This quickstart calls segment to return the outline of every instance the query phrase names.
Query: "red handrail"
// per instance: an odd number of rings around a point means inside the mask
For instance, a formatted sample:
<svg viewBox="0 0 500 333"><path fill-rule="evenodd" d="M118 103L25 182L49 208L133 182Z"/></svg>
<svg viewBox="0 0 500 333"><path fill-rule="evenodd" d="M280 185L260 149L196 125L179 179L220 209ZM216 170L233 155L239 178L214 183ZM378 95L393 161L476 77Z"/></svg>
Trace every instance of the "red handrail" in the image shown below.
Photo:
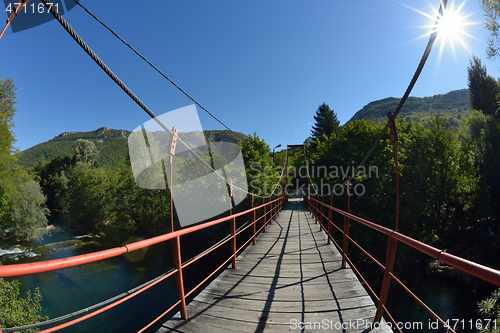
<svg viewBox="0 0 500 333"><path fill-rule="evenodd" d="M348 234L348 229L344 231L334 223L330 213L333 211L342 215L346 219L350 219L369 227L376 231L386 235L436 259L450 266L472 275L500 287L500 271L485 266L465 259L448 253L395 231L349 213L310 197L304 197L308 210L314 215L317 220L325 219L327 224L332 225L343 234L344 243L342 247L334 241L342 256L347 258L353 268L360 275L359 271L352 264L343 248L347 249L346 243L350 240L366 254L371 259L375 261L380 267L384 267L371 256L359 244L355 243ZM390 276L422 306L432 315L445 327L451 332L454 332L451 328L446 326L445 322L438 316L414 294L399 280L390 272ZM334 240L329 228L321 227L327 234L329 239ZM323 212L324 207L328 210L328 217ZM385 305L382 306L389 316ZM371 288L367 283L367 287L374 293Z"/></svg>
<svg viewBox="0 0 500 333"><path fill-rule="evenodd" d="M234 269L236 263L235 259L238 253L251 241L255 241L255 235L265 228L268 223L277 216L287 202L287 197L283 195L259 206L253 207L247 210L208 222L159 236L118 247L110 249L77 256L40 262L0 266L0 277L12 277L47 272L81 265L115 257L125 253L141 249L156 244L170 240L174 241L173 255L175 269L164 277L109 305L66 323L48 329L41 332L52 332L72 325L101 313L133 297L170 276L175 275L179 300L165 312L162 316L158 317L141 330L145 329L153 324L179 304L182 317L187 319L185 299L194 292L228 263L232 260ZM190 261L181 263L181 256L180 237L227 221L231 222L231 236L226 240L208 250ZM189 291L184 292L182 269L228 242L231 242L231 253L228 259L201 282ZM237 232L235 231L236 218L251 213L252 217L251 223ZM236 237L251 226L252 234L238 249L236 245ZM262 215L256 219L256 213L259 209L263 209ZM256 224L262 220L262 226L257 229ZM270 209L266 210L267 205Z"/></svg>
<svg viewBox="0 0 500 333"><path fill-rule="evenodd" d="M144 240L128 244L123 246L82 255L59 259L55 259L47 261L21 264L6 265L0 266L0 278L5 277L11 277L41 273L77 266L119 256L119 255L137 250L181 236L227 221L233 218L241 216L264 207L271 203L266 203L248 210L215 220L176 231Z"/></svg>

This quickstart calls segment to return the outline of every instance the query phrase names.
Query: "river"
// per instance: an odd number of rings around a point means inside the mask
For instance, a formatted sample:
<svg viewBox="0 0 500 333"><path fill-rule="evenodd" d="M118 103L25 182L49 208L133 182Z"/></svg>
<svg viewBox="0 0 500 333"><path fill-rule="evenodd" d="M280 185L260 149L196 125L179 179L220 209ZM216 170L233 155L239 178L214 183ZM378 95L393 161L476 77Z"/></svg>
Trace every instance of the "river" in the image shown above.
<svg viewBox="0 0 500 333"><path fill-rule="evenodd" d="M142 260L133 261L122 256L72 268L16 278L21 281L21 294L25 296L25 289L33 290L38 286L43 296L42 302L43 314L53 318L85 308L127 291L169 270L172 266L171 255L165 255L165 246L159 245L148 249ZM34 241L19 248L13 241L0 241L0 259L4 265L62 258L106 249L122 245L131 238L130 231L117 229L108 231L104 234L81 234L70 228L63 226L53 226L41 240ZM167 309L177 298L174 279L170 278L130 300L90 319L63 330L60 332L136 332Z"/></svg>

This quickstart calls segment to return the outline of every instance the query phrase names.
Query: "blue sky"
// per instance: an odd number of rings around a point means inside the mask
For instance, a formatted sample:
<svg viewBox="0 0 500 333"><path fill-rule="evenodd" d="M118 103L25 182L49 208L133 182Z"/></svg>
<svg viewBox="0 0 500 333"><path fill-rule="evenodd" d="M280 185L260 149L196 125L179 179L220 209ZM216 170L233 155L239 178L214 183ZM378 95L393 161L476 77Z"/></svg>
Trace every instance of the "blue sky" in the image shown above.
<svg viewBox="0 0 500 333"><path fill-rule="evenodd" d="M434 21L409 7L413 7L434 17L439 1L362 0L358 1L322 0L231 1L227 0L135 2L129 1L81 1L86 6L201 104L233 130L249 134L256 133L271 146L302 143L310 133L317 107L324 102L334 109L343 124L370 101L403 96L424 51L429 37L418 38L429 32ZM103 126L118 129L132 130L150 118L90 59L55 20L15 34L9 29L0 41L0 77L13 79L17 89L17 112L15 119L16 146L22 150L48 140L65 131L91 131ZM76 7L63 16L101 58L150 109L158 115L193 103L157 73L80 8ZM435 47L411 95L420 97L442 94L467 87L467 68L472 52L481 58L492 76L499 77L498 63L487 61L485 54L487 32L482 24L463 27L473 38L465 36L467 49L456 42L455 53L447 43L439 60L440 41ZM472 22L483 22L483 16L478 0L466 0L461 12ZM204 129L223 129L221 125L197 108ZM448 5L457 7L463 2L450 0Z"/></svg>

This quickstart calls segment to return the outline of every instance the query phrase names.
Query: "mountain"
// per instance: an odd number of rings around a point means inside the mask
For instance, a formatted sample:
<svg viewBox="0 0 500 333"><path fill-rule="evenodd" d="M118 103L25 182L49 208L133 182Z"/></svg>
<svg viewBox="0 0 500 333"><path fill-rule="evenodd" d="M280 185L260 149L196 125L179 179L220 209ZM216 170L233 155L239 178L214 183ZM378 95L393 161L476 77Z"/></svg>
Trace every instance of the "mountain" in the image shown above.
<svg viewBox="0 0 500 333"><path fill-rule="evenodd" d="M426 123L432 119L436 115L446 120L448 128L457 131L461 118L469 115L471 111L468 89L466 89L452 91L446 94L420 98L416 97L409 97L397 117L421 123ZM394 112L398 105L401 99L392 97L369 103L356 113L349 121L361 119L370 120L379 123L384 123L388 120L387 115L389 111Z"/></svg>
<svg viewBox="0 0 500 333"><path fill-rule="evenodd" d="M64 132L45 142L32 147L21 152L18 161L22 165L26 168L29 168L41 161L49 161L58 155L63 157L72 155L72 146L77 139L85 139L93 141L99 151L99 161L103 166L112 167L116 167L123 162L127 155L128 151L128 137L131 131L111 129L106 127L102 127L94 131L86 132ZM240 140L244 140L247 136L242 133L225 130L211 130L202 132L207 142L217 142L224 141L236 143ZM181 133L180 136L184 141L192 133Z"/></svg>

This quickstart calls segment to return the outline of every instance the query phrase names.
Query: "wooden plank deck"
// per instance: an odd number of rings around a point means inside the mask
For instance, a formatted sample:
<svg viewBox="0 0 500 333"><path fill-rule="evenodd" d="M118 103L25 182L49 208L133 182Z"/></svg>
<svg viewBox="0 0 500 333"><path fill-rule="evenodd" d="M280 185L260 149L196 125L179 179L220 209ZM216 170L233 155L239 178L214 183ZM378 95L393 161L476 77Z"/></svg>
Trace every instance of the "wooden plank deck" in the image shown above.
<svg viewBox="0 0 500 333"><path fill-rule="evenodd" d="M228 268L192 301L187 307L188 321L181 320L179 312L163 325L159 332L295 332L370 332L370 327L377 308L350 268L341 270L341 256L332 244L328 245L325 233L319 231L319 226L307 211L300 199L292 199L274 222L267 228L267 232L259 234L256 246L250 245L237 259L237 269ZM386 327L373 328L372 332L393 332Z"/></svg>

